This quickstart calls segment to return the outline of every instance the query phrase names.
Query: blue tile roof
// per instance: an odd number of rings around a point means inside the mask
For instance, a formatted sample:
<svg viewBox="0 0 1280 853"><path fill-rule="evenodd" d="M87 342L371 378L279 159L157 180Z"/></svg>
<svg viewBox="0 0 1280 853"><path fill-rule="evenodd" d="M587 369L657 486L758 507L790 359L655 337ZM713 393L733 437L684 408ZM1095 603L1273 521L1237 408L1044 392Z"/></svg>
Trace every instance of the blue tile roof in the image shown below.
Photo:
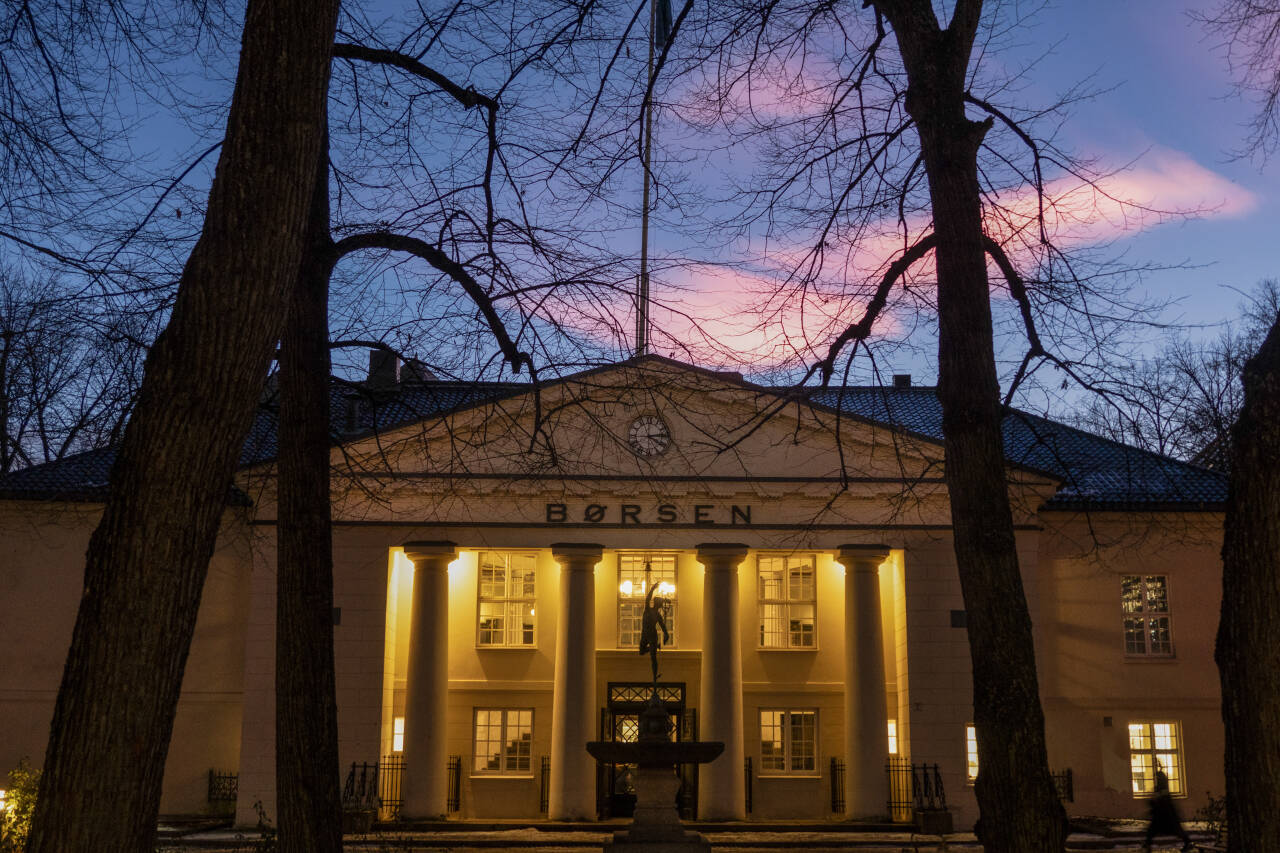
<svg viewBox="0 0 1280 853"><path fill-rule="evenodd" d="M1134 448L1031 414L1015 411L1006 416L1003 427L1006 457L1011 464L1047 473L1063 483L1048 505L1052 508L1096 507L1218 508L1226 501L1227 478L1221 473ZM330 417L335 444L528 391L529 385L511 383L465 383L431 382L420 385L403 385L398 391L378 393L336 382L330 393ZM941 407L934 388L855 387L842 389L811 389L806 395L813 404L906 431L942 443ZM107 447L0 476L0 498L37 498L73 500L102 500L115 451ZM246 466L273 460L277 452L277 416L269 404L258 412L242 451L239 464ZM794 394L795 388L773 390Z"/></svg>
<svg viewBox="0 0 1280 853"><path fill-rule="evenodd" d="M1055 508L1132 505L1156 506L1221 505L1227 498L1227 477L1223 474L1123 444L1028 413L1014 410L1005 417L1002 426L1005 455L1010 464L1042 471L1062 481L1062 485L1048 505ZM897 427L938 442L943 441L941 405L934 388L859 387L816 391L809 395L812 402L872 421Z"/></svg>

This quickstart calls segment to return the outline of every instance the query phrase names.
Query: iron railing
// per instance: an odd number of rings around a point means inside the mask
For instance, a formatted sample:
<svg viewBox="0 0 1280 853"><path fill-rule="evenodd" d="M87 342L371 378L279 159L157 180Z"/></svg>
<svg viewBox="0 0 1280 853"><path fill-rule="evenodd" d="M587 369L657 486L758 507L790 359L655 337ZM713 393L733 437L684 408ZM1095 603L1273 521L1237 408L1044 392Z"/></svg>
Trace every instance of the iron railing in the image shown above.
<svg viewBox="0 0 1280 853"><path fill-rule="evenodd" d="M836 814L843 814L845 810L845 762L839 758L833 756L830 760L830 795L831 813Z"/></svg>
<svg viewBox="0 0 1280 853"><path fill-rule="evenodd" d="M938 764L912 764L909 758L891 756L885 764L889 787L888 811L892 821L905 823L912 822L919 811L941 811L946 809L945 791Z"/></svg>
<svg viewBox="0 0 1280 853"><path fill-rule="evenodd" d="M208 787L207 800L212 805L234 804L238 794L238 773L230 772L220 772L211 768L208 773Z"/></svg>
<svg viewBox="0 0 1280 853"><path fill-rule="evenodd" d="M378 778L378 794L380 803L379 816L380 820L399 820L403 805L402 781L405 768L405 761L402 754L391 754L382 757Z"/></svg>
<svg viewBox="0 0 1280 853"><path fill-rule="evenodd" d="M544 814L549 813L550 769L550 760L548 756L542 756L540 760L539 805L539 811Z"/></svg>
<svg viewBox="0 0 1280 853"><path fill-rule="evenodd" d="M1074 796L1073 775L1071 767L1064 770L1051 774L1057 794L1060 800L1064 802L1070 803L1074 802Z"/></svg>
<svg viewBox="0 0 1280 853"><path fill-rule="evenodd" d="M447 765L448 778L447 791L447 812L454 813L460 811L461 803L461 772L462 760L461 756L450 756Z"/></svg>
<svg viewBox="0 0 1280 853"><path fill-rule="evenodd" d="M342 805L345 810L377 810L379 806L378 784L379 766L377 762L352 762L342 791Z"/></svg>
<svg viewBox="0 0 1280 853"><path fill-rule="evenodd" d="M745 810L746 814L751 814L753 809L753 760L749 755L744 762L744 780Z"/></svg>

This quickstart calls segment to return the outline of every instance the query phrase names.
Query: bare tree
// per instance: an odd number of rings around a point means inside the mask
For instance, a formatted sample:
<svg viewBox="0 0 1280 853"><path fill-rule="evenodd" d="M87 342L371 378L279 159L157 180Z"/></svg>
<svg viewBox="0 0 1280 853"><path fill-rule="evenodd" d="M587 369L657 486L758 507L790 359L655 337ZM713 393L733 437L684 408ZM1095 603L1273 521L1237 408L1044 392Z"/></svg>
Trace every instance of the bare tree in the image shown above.
<svg viewBox="0 0 1280 853"><path fill-rule="evenodd" d="M1225 768L1230 852L1271 844L1280 832L1280 815L1274 806L1280 799L1280 658L1280 626L1274 616L1280 609L1280 492L1280 439L1275 428L1280 418L1280 312L1273 303L1263 321L1268 330L1256 353L1244 364L1241 412L1230 432L1230 481L1223 551L1223 597L1215 658L1220 669L1226 744ZM1280 142L1280 4L1272 0L1224 0L1202 20L1226 41L1229 61L1240 90L1257 96L1258 107L1247 133L1243 154L1257 156L1264 164Z"/></svg>
<svg viewBox="0 0 1280 853"><path fill-rule="evenodd" d="M72 308L67 288L52 278L33 280L14 267L0 275L0 472L7 472L113 442L122 428L141 374L142 350L132 344L134 330L122 326L129 319L88 316Z"/></svg>
<svg viewBox="0 0 1280 853"><path fill-rule="evenodd" d="M152 849L163 768L202 587L235 464L285 315L286 296L295 281L323 129L323 106L337 12L337 2L251 2L247 10L235 94L202 235L186 265L170 321L148 356L142 389L112 472L106 509L88 548L85 588L57 701L28 849L35 852Z"/></svg>
<svg viewBox="0 0 1280 853"><path fill-rule="evenodd" d="M1128 444L1223 471L1229 471L1230 433L1243 404L1243 374L1246 361L1257 352L1280 307L1280 283L1265 279L1242 304L1240 321L1226 325L1217 335L1203 342L1183 333L1154 356L1118 366L1104 394L1092 396L1084 409L1066 418L1091 431Z"/></svg>

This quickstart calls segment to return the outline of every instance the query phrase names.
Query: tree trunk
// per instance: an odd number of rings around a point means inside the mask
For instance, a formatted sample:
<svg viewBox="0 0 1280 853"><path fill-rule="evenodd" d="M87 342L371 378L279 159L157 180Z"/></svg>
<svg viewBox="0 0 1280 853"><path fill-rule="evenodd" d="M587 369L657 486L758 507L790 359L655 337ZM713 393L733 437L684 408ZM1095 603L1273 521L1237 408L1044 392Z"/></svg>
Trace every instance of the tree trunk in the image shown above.
<svg viewBox="0 0 1280 853"><path fill-rule="evenodd" d="M1066 815L1056 795L1048 767L1035 663L1032 627L1019 570L1001 435L1002 408L995 359L977 161L978 150L989 126L966 118L963 100L973 33L957 29L958 11L949 30L939 30L930 3L883 4L898 41L908 75L907 109L916 123L930 191L936 244L939 326L939 400L942 405L946 479L950 501L955 553L966 611L972 667L974 715L979 754L979 774L974 787L981 813L979 836L986 850L1013 853L1063 851L1067 832Z"/></svg>
<svg viewBox="0 0 1280 853"><path fill-rule="evenodd" d="M235 92L202 235L186 264L169 324L149 354L138 402L117 455L104 514L88 545L84 589L56 707L28 848L31 853L152 851L164 766L203 583L239 455L283 321L287 296L295 280L321 136L330 57L338 3L334 0L249 0Z"/></svg>
<svg viewBox="0 0 1280 853"><path fill-rule="evenodd" d="M342 848L333 634L333 579L330 488L329 356L327 303L332 247L329 229L328 151L321 149L304 252L281 346L280 387L276 664L276 775L279 840L281 853L338 853Z"/></svg>
<svg viewBox="0 0 1280 853"><path fill-rule="evenodd" d="M1220 672L1226 749L1225 768L1230 851L1273 849L1280 843L1280 692L1280 532L1280 323L1277 319L1256 355L1247 362L1243 374L1244 404L1232 432L1229 496L1226 509L1223 554L1223 596L1215 656Z"/></svg>

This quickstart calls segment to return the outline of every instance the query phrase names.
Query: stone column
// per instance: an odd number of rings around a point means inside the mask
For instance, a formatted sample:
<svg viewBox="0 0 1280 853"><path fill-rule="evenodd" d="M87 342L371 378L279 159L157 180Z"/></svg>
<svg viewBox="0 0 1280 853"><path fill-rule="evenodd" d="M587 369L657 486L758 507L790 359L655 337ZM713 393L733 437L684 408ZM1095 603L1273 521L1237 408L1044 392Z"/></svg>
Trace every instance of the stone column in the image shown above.
<svg viewBox="0 0 1280 853"><path fill-rule="evenodd" d="M698 545L696 558L704 566L703 645L701 663L699 740L722 741L725 746L721 757L699 768L699 818L705 820L745 820L743 713L738 567L749 551L744 544L715 544Z"/></svg>
<svg viewBox="0 0 1280 853"><path fill-rule="evenodd" d="M557 622L550 765L549 818L553 820L594 820L596 816L596 782L595 761L586 751L586 743L596 738L596 713L595 700L596 676L594 567L601 560L603 547L598 544L556 543L551 546L554 557L561 565Z"/></svg>
<svg viewBox="0 0 1280 853"><path fill-rule="evenodd" d="M864 818L886 815L888 794L885 764L887 756L887 703L878 568L889 556L889 548L881 545L844 545L838 551L837 559L845 568L844 602L845 606L845 697L846 817Z"/></svg>
<svg viewBox="0 0 1280 853"><path fill-rule="evenodd" d="M410 819L443 818L447 812L448 587L447 566L457 555L455 543L446 541L404 543L404 553L414 563L407 674L404 743L403 816Z"/></svg>

